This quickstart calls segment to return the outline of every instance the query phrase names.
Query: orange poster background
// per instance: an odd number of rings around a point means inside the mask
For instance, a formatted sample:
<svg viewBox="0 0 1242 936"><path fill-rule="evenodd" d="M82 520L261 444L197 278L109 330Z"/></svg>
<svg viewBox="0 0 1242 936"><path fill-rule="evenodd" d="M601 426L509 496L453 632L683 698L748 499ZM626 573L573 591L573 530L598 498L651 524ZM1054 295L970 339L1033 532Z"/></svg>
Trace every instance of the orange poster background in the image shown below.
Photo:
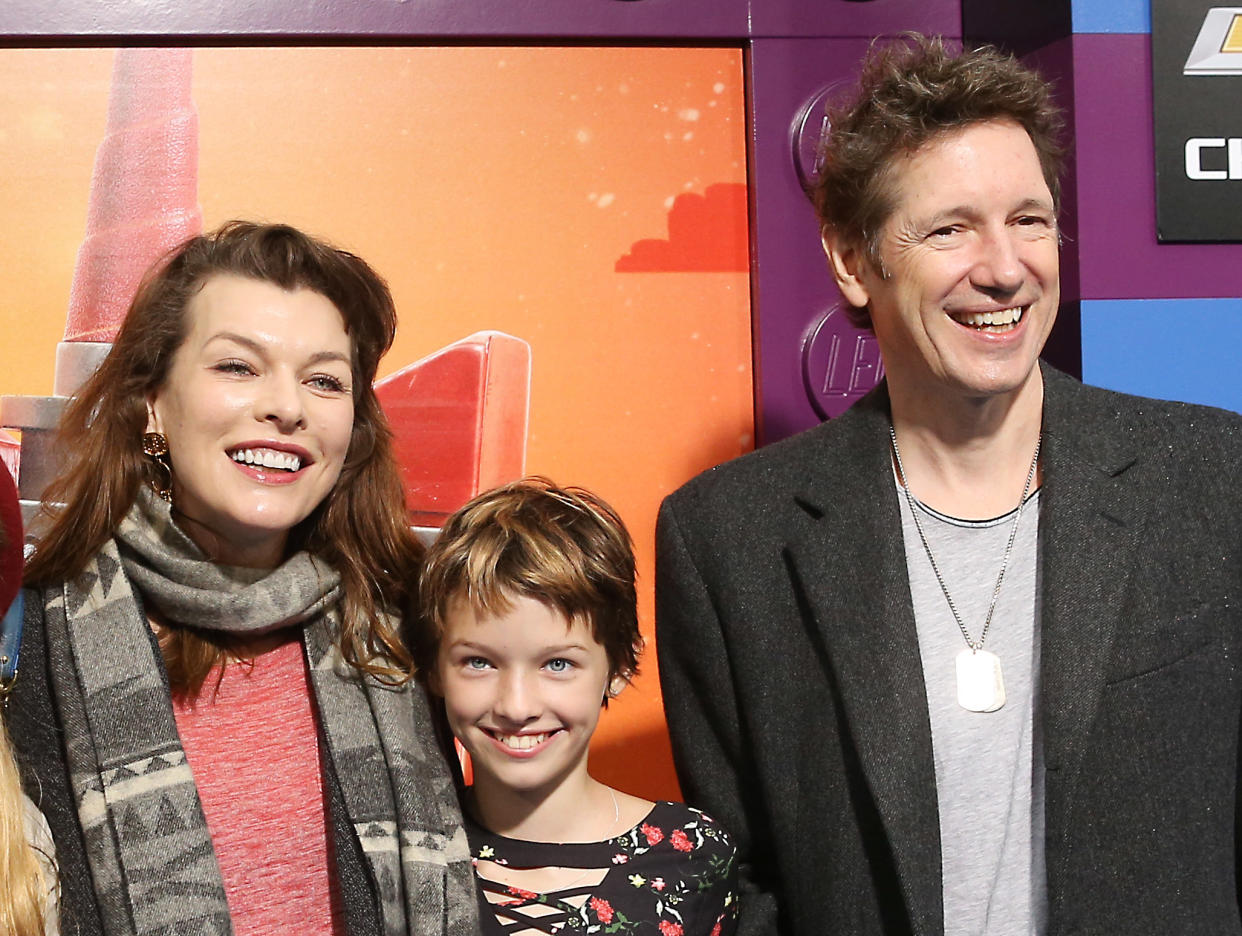
<svg viewBox="0 0 1242 936"><path fill-rule="evenodd" d="M668 238L668 214L678 195L702 195L710 185L743 186L746 180L742 53L734 48L449 48L202 48L194 52L193 98L200 118L199 196L207 228L234 217L289 221L361 254L389 278L402 317L396 345L381 367L382 376L478 329L500 329L527 340L534 352L527 471L592 488L613 503L627 520L638 546L643 629L651 637L654 517L661 497L698 471L749 449L753 443L749 281L744 262L729 272L616 273L616 263L637 241ZM50 394L54 348L62 333L76 251L83 237L93 159L104 130L113 52L105 49L0 49L0 250L7 285L0 297L0 394ZM675 796L652 645L638 681L606 712L592 752L597 776L645 796ZM688 234L746 244L745 201Z"/></svg>

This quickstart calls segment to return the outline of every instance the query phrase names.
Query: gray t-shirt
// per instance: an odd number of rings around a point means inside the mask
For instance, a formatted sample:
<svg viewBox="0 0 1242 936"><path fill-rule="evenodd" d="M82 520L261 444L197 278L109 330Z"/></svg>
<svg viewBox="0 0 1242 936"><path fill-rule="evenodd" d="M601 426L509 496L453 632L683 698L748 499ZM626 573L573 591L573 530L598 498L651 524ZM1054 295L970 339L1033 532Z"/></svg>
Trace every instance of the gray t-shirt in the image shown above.
<svg viewBox="0 0 1242 936"><path fill-rule="evenodd" d="M967 645L947 603L915 527L904 493L899 488L904 542L931 726L940 819L945 936L1041 936L1046 931L1047 899L1044 854L1044 765L1038 715L1039 670L1037 533L1039 509L1038 491L1029 497L1024 509L985 647L1000 658L1006 699L1004 706L990 714L967 711L958 704L955 658ZM918 504L922 526L942 575L973 641L980 637L1015 515L984 521L960 521Z"/></svg>

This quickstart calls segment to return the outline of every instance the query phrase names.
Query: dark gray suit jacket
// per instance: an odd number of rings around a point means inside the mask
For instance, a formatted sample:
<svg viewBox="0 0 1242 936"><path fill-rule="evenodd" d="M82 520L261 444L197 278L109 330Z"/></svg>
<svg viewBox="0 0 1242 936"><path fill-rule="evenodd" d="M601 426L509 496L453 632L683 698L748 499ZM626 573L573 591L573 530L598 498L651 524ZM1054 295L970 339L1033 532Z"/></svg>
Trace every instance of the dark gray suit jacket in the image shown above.
<svg viewBox="0 0 1242 936"><path fill-rule="evenodd" d="M938 813L930 728L887 439L889 403L883 387L836 420L704 473L665 500L657 532L657 637L665 705L684 794L735 832L743 862L742 934L939 934L943 932ZM1236 878L1242 622L1242 419L1220 410L1134 398L1088 387L1045 367L1044 474L1039 533L1042 586L1041 712L1046 773L1046 856L1051 934L1241 934Z"/></svg>

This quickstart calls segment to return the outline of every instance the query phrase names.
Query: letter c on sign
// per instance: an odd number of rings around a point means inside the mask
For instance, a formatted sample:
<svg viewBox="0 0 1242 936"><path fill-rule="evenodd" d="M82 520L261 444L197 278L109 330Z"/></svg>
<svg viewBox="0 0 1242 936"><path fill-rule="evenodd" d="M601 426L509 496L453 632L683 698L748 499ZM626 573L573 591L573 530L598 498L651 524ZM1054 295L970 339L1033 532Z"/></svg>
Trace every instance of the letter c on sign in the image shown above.
<svg viewBox="0 0 1242 936"><path fill-rule="evenodd" d="M1227 172L1223 170L1206 170L1202 168L1201 161L1202 150L1208 148L1223 148L1227 145L1224 138L1189 138L1185 145L1185 169L1187 178L1194 180L1227 180Z"/></svg>

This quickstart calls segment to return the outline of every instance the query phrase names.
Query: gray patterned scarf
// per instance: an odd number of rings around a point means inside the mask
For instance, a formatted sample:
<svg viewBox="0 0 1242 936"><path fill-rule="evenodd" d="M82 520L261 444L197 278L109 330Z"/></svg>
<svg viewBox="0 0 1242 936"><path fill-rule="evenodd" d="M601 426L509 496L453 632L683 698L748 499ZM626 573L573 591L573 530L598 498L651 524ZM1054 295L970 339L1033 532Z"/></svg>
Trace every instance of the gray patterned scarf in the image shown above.
<svg viewBox="0 0 1242 936"><path fill-rule="evenodd" d="M477 933L475 887L467 844L450 779L436 745L425 697L417 686L392 687L363 676L343 662L337 648L339 576L323 562L301 552L273 571L229 568L210 563L171 519L168 507L144 489L128 516L79 577L45 593L50 664L73 786L97 899L107 936L150 934L230 934L232 930L220 873L194 782L180 742L166 678L136 591L170 620L250 636L301 623L312 689L331 766L339 780L345 807L378 887L384 936L472 936Z"/></svg>

